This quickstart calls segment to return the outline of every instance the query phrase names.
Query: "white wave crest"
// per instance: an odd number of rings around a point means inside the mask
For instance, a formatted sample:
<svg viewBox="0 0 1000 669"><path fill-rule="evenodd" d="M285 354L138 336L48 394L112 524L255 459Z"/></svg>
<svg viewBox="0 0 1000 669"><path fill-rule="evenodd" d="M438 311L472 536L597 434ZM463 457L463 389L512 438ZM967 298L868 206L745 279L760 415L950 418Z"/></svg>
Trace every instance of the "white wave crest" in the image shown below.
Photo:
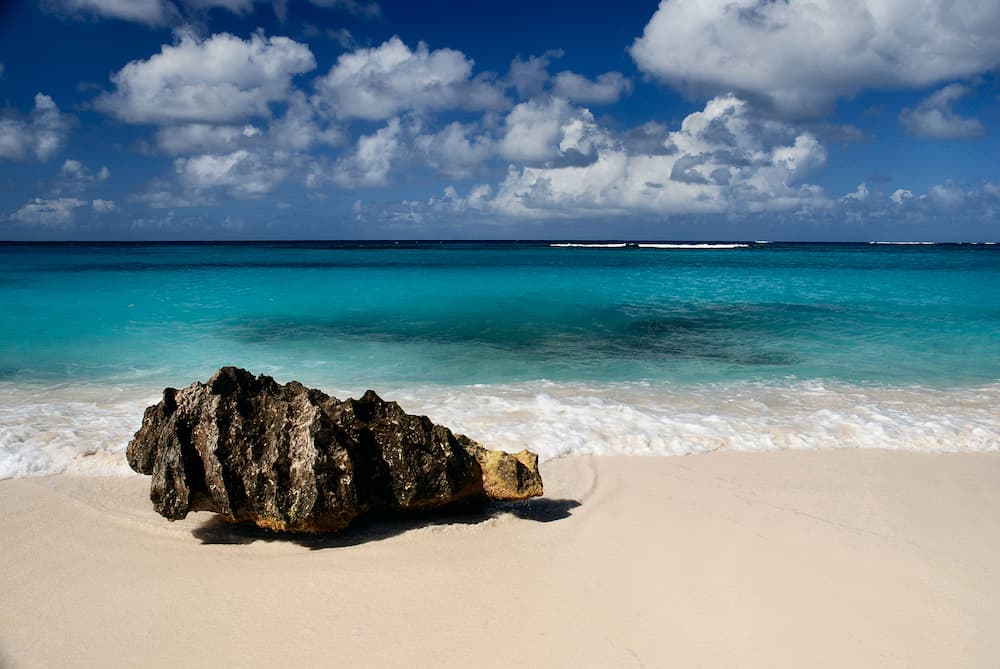
<svg viewBox="0 0 1000 669"><path fill-rule="evenodd" d="M86 386L46 390L37 388L24 389L6 385L0 389L0 479L68 472L83 475L113 475L130 473L124 454L127 443L141 423L144 408L160 399L156 392L126 393L119 388Z"/></svg>
<svg viewBox="0 0 1000 669"><path fill-rule="evenodd" d="M938 243L931 241L873 241L869 244L882 245L935 245Z"/></svg>
<svg viewBox="0 0 1000 669"><path fill-rule="evenodd" d="M589 385L544 383L465 389L426 389L418 393L402 393L398 399L411 411L425 412L432 418L491 446L508 450L533 449L545 459L574 454L674 455L724 450L765 451L793 448L872 448L925 451L984 451L1000 449L1000 418L994 410L1000 400L1000 384L970 389L874 388L814 382L770 384L744 382L695 386L662 386L642 384Z"/></svg>
<svg viewBox="0 0 1000 669"><path fill-rule="evenodd" d="M556 248L623 248L627 247L627 243L552 243L548 246Z"/></svg>
<svg viewBox="0 0 1000 669"><path fill-rule="evenodd" d="M727 249L748 248L750 244L740 243L726 243L712 244L702 243L692 244L670 243L641 243L637 246L641 248L666 249L681 249L702 250Z"/></svg>
<svg viewBox="0 0 1000 669"><path fill-rule="evenodd" d="M679 455L723 450L764 451L787 449L869 448L933 452L1000 451L1000 384L958 389L868 387L816 382L707 384L688 387L639 383L601 384L534 382L504 385L402 387L379 390L384 399L396 400L409 412L429 415L433 419L490 447L508 450L532 449L545 459L577 454L618 455ZM124 455L126 444L141 423L143 408L159 400L159 393L147 388L134 390L93 387L63 389L53 392L26 391L9 386L0 389L0 479L67 472L85 475L129 474ZM327 388L340 398L359 393Z"/></svg>

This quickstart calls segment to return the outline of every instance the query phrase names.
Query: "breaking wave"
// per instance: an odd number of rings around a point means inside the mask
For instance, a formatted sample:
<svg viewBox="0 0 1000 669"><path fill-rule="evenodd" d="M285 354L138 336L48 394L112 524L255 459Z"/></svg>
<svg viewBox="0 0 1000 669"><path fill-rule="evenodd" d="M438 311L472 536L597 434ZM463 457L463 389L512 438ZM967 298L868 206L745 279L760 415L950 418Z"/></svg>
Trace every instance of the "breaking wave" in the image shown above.
<svg viewBox="0 0 1000 669"><path fill-rule="evenodd" d="M608 384L536 382L516 384L461 386L411 386L378 390L385 399L398 401L407 412L423 414L490 447L515 451L526 447L539 453L543 460L578 454L617 455L679 455L720 451L769 451L790 449L868 448L930 452L1000 451L1000 383L970 388L880 387L810 381L778 383L738 382L691 385L662 385L637 382ZM144 407L159 400L159 393L150 389L111 388L91 385L46 391L43 401L38 391L8 384L0 387L0 479L66 472L83 475L122 475L130 473L123 454L128 441L141 423ZM339 397L358 396L363 389L327 389Z"/></svg>

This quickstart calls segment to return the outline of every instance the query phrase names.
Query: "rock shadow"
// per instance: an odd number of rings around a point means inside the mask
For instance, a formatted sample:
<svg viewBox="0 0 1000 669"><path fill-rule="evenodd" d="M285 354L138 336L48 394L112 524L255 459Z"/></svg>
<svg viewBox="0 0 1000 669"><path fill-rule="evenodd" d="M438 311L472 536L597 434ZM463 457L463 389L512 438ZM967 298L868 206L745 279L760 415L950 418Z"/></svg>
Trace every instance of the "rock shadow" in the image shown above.
<svg viewBox="0 0 1000 669"><path fill-rule="evenodd" d="M291 542L313 550L347 547L387 539L416 529L452 525L477 525L508 513L520 519L543 523L549 523L568 518L573 510L582 504L578 500L540 498L514 502L492 502L483 506L461 507L421 513L375 515L363 517L340 532L315 534L296 532L277 532L264 529L250 522L232 523L215 514L191 532L204 545L247 545L258 541L273 542Z"/></svg>

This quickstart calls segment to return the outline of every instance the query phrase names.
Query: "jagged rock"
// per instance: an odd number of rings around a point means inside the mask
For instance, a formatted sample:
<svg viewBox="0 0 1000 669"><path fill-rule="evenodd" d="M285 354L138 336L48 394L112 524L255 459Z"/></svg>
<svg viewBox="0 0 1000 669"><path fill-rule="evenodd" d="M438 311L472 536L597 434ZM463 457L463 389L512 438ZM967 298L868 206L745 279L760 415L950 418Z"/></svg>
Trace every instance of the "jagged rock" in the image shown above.
<svg viewBox="0 0 1000 669"><path fill-rule="evenodd" d="M236 367L223 367L206 383L197 382L182 390L166 388L161 402L146 409L142 425L127 447L128 462L135 471L152 476L150 497L157 512L171 520L184 518L190 511L211 510L233 521L251 521L267 529L312 532L339 531L360 515L372 512L419 510L490 499L515 500L543 494L536 455L525 450L514 455L490 450L423 417L406 414L395 402L385 402L369 389L362 398L342 401L294 381L282 386L266 375L257 376Z"/></svg>

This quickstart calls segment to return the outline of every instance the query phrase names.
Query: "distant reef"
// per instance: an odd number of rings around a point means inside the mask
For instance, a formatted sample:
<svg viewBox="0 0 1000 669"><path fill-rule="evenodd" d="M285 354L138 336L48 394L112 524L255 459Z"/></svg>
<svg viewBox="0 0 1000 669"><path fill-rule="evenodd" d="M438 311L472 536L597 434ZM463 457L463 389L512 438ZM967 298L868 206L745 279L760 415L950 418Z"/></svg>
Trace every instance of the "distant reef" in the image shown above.
<svg viewBox="0 0 1000 669"><path fill-rule="evenodd" d="M251 521L263 528L280 531L323 532L342 530L358 517L371 513L415 511L490 500L519 500L543 494L537 455L526 450L513 454L488 449L421 416L407 414L394 402L386 402L370 389L361 398L342 401L295 381L283 385L266 375L255 376L242 368L223 367L205 383L196 382L181 390L165 388L161 402L146 409L142 425L127 447L128 462L135 471L152 476L150 498L156 511L170 520L182 519L191 511L211 510L234 522Z"/></svg>

